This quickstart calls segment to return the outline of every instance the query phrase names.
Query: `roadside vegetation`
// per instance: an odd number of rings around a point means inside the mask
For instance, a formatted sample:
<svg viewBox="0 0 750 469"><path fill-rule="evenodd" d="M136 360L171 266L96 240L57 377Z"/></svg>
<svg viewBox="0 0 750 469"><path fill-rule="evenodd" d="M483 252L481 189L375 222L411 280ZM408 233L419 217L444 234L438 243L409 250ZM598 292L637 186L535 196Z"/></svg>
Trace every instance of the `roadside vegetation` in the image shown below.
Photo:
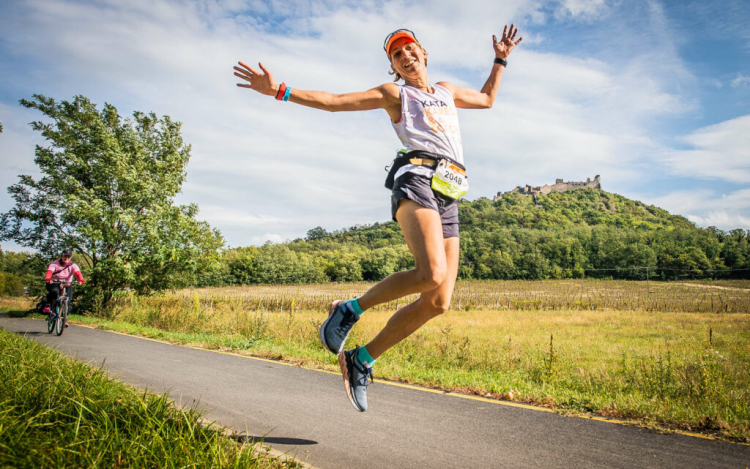
<svg viewBox="0 0 750 469"><path fill-rule="evenodd" d="M160 396L138 390L113 380L100 370L70 359L58 352L0 328L0 463L0 467L27 468L50 468L73 467L100 468L152 467L175 468L265 468L298 467L296 462L273 459L256 445L240 445L222 433L222 429L214 425L206 425L201 418L201 413L193 409L179 410L171 402L167 394Z"/></svg>
<svg viewBox="0 0 750 469"><path fill-rule="evenodd" d="M451 311L436 319L381 358L375 367L376 377L555 408L562 411L587 412L635 421L643 425L702 432L733 441L750 442L750 315L747 307L750 296L750 285L747 281L678 283L574 280L535 282L459 282ZM299 286L273 286L188 290L158 297L121 297L111 316L73 318L98 327L185 344L286 361L308 367L337 371L336 358L319 345L318 328L327 315L327 305L333 298L347 298L362 293L368 284L349 283ZM400 305L394 301L366 313L349 338L351 344L367 343Z"/></svg>

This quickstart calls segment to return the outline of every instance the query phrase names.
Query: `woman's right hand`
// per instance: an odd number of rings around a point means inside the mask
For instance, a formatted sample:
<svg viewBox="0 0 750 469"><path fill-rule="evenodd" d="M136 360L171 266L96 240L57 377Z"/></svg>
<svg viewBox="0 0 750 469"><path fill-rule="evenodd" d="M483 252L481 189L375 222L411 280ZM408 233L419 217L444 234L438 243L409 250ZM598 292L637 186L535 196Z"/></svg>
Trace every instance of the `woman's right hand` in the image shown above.
<svg viewBox="0 0 750 469"><path fill-rule="evenodd" d="M258 64L263 73L255 70L241 61L238 61L239 66L234 66L234 75L240 78L247 83L237 83L237 87L250 88L262 94L270 96L274 96L278 93L279 87L275 82L270 72L260 63Z"/></svg>

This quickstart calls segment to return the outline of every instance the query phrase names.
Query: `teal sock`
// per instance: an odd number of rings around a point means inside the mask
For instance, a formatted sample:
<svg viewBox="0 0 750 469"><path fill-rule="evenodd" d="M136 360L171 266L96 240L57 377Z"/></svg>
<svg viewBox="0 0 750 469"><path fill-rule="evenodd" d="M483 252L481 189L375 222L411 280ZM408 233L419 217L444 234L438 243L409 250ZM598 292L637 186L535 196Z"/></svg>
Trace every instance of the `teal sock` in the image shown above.
<svg viewBox="0 0 750 469"><path fill-rule="evenodd" d="M376 361L370 354L367 350L365 346L359 348L357 357L359 361L367 367L371 367Z"/></svg>
<svg viewBox="0 0 750 469"><path fill-rule="evenodd" d="M361 316L364 312L361 308L358 302L358 298L353 298L355 299L348 300L346 304L350 305L352 310L359 316Z"/></svg>

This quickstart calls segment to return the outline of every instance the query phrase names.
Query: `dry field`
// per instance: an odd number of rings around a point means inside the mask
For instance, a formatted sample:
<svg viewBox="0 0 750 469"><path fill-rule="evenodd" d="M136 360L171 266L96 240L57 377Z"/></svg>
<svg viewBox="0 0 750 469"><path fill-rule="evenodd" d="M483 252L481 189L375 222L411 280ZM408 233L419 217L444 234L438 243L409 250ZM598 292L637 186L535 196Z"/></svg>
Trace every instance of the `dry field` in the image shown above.
<svg viewBox="0 0 750 469"><path fill-rule="evenodd" d="M542 281L459 281L454 292L452 308L458 310L611 310L624 311L725 313L750 312L750 280L657 282L618 280L546 280ZM359 296L372 284L366 283L254 286L181 290L178 295L193 299L197 294L200 302L210 305L217 302L239 302L244 309L282 312L292 310L326 310L332 300ZM394 311L415 297L380 305L377 309Z"/></svg>

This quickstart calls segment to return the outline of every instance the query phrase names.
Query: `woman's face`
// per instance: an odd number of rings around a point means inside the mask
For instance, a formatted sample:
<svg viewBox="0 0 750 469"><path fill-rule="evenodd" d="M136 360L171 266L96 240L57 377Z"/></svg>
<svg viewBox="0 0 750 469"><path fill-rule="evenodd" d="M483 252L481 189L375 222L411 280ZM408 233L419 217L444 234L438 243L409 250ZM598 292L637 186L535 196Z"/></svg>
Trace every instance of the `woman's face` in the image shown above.
<svg viewBox="0 0 750 469"><path fill-rule="evenodd" d="M63 256L62 255L61 260L63 263L67 263L71 260L71 256Z"/></svg>
<svg viewBox="0 0 750 469"><path fill-rule="evenodd" d="M425 65L427 54L422 47L407 38L400 38L391 46L390 57L393 68L403 78L419 75L420 71L425 70Z"/></svg>

